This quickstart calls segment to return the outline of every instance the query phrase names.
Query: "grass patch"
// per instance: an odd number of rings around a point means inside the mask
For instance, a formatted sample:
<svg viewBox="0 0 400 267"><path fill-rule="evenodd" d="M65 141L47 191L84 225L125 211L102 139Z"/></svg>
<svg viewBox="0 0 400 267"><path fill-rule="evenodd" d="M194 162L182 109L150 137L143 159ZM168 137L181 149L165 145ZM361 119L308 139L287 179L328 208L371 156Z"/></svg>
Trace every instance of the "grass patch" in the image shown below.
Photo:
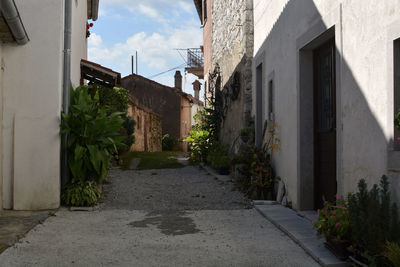
<svg viewBox="0 0 400 267"><path fill-rule="evenodd" d="M123 162L122 169L126 170L129 169L132 160L136 158L140 158L140 162L136 169L137 170L160 169L168 169L181 168L185 166L178 162L176 157L183 154L185 152L171 151L164 151L162 152L129 152L123 155L121 158Z"/></svg>

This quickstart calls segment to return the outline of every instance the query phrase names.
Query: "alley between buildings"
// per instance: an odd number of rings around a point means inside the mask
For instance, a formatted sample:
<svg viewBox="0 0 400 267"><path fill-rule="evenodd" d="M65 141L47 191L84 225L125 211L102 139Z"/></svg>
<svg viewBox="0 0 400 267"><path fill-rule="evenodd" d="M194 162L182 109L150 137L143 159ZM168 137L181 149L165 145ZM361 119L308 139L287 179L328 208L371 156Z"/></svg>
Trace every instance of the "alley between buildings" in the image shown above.
<svg viewBox="0 0 400 267"><path fill-rule="evenodd" d="M192 166L187 166L179 169L149 170L123 170L116 168L110 171L107 179L110 183L105 185L105 199L97 211L70 211L65 208L60 209L56 214L34 228L18 243L0 254L0 266L317 266L319 265L288 237L258 213L241 193L232 190L232 183L228 180L222 180L202 169Z"/></svg>

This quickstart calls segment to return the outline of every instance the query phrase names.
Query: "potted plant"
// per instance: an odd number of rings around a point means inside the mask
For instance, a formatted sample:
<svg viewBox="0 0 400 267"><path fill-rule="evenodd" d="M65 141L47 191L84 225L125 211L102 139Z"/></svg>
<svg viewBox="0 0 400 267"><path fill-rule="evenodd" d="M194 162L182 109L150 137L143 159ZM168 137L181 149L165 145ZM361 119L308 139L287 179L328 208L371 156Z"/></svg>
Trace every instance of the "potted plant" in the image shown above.
<svg viewBox="0 0 400 267"><path fill-rule="evenodd" d="M318 220L314 223L314 227L318 229L318 235L326 238L325 246L333 252L336 256L342 260L347 259L350 254L348 249L351 245L351 233L350 220L348 206L347 201L340 197L336 195L336 203L332 204L332 203L326 201L322 210L317 211Z"/></svg>
<svg viewBox="0 0 400 267"><path fill-rule="evenodd" d="M229 158L225 155L221 155L213 159L215 160L211 163L211 165L212 167L217 170L219 174L223 175L227 175L229 174L230 166L230 162Z"/></svg>
<svg viewBox="0 0 400 267"><path fill-rule="evenodd" d="M258 199L272 199L273 197L274 175L273 177L272 167L270 163L270 157L261 151L256 151L253 155L253 159L250 165L251 184L253 188L256 191Z"/></svg>
<svg viewBox="0 0 400 267"><path fill-rule="evenodd" d="M254 129L250 127L246 127L246 128L241 129L239 135L241 139L244 143L247 143L249 140L254 131Z"/></svg>

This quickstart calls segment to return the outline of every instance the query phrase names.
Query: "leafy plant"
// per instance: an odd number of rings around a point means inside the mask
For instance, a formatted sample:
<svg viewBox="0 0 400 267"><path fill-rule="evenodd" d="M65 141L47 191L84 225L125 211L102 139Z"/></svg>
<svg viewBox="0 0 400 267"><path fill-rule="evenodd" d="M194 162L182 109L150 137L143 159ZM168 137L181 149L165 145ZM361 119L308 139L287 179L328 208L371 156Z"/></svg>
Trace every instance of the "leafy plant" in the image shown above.
<svg viewBox="0 0 400 267"><path fill-rule="evenodd" d="M206 130L198 130L194 129L196 130L191 130L189 135L184 141L189 143L190 149L190 160L194 163L205 162L207 158L209 148L211 147L211 143L210 132Z"/></svg>
<svg viewBox="0 0 400 267"><path fill-rule="evenodd" d="M395 203L392 204L390 195L388 178L386 176L382 176L379 187L375 184L370 190L367 189L367 185L364 179L360 180L357 193L349 196L349 210L352 233L352 240L356 248L367 255L375 257L381 255L387 241L392 242L400 242L400 224L399 224L397 207Z"/></svg>
<svg viewBox="0 0 400 267"><path fill-rule="evenodd" d="M67 143L69 166L72 176L72 184L80 183L82 184L88 181L94 181L99 184L105 175L112 153L117 153L119 147L123 145L124 138L120 133L123 121L121 112L115 112L111 113L109 107L100 105L98 92L91 96L87 86L82 86L71 91L71 100L70 113L66 114L62 113L62 120L61 127L62 133L68 133L68 145Z"/></svg>
<svg viewBox="0 0 400 267"><path fill-rule="evenodd" d="M387 242L386 244L386 248L384 254L384 255L390 263L394 266L400 266L400 247L398 243L391 242Z"/></svg>
<svg viewBox="0 0 400 267"><path fill-rule="evenodd" d="M162 150L165 151L172 151L174 148L179 142L177 139L170 137L170 135L169 134L165 134L162 138Z"/></svg>
<svg viewBox="0 0 400 267"><path fill-rule="evenodd" d="M61 195L61 199L64 204L71 206L93 206L99 201L101 194L99 190L93 182L89 181L79 182L67 185L65 189Z"/></svg>
<svg viewBox="0 0 400 267"><path fill-rule="evenodd" d="M230 167L230 160L228 156L227 155L227 147L222 145L218 142L215 142L212 146L209 153L207 157L207 163L211 165L211 167L217 170L224 168L225 169Z"/></svg>
<svg viewBox="0 0 400 267"><path fill-rule="evenodd" d="M338 196L335 204L326 201L322 210L318 210L318 220L314 223L314 227L318 229L318 235L334 241L335 242L339 242L345 240L349 240L351 236L350 218L348 209L348 205L346 200Z"/></svg>
<svg viewBox="0 0 400 267"><path fill-rule="evenodd" d="M130 97L129 93L126 89L117 87L108 87L101 85L97 84L93 84L88 86L89 92L93 98L97 94L99 95L99 99L100 105L108 108L110 113L115 112L122 112L121 117L124 121L123 123L123 127L121 130L121 134L125 137L123 141L124 145L120 147L118 155L129 150L131 146L135 141L134 130L136 123L131 117L127 115L128 107L129 109ZM115 154L116 158L119 156Z"/></svg>

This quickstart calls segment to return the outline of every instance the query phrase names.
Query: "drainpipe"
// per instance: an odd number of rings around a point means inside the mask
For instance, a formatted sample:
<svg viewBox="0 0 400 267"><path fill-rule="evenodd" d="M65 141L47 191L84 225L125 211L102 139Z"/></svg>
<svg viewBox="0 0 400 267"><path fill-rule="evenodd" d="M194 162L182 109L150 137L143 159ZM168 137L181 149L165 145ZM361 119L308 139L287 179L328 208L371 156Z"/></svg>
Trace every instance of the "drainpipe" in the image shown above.
<svg viewBox="0 0 400 267"><path fill-rule="evenodd" d="M1 0L1 11L6 22L15 40L19 45L23 45L27 43L29 40L25 29L16 6L14 0Z"/></svg>
<svg viewBox="0 0 400 267"><path fill-rule="evenodd" d="M63 91L62 108L64 113L67 114L69 113L70 99L70 91L71 83L70 78L71 74L71 43L72 21L72 0L65 0L65 13L64 36L64 49L63 51L64 55L63 78ZM70 179L69 175L68 160L67 142L68 134L62 134L61 141L61 160L62 158L61 167L61 186L62 188L68 183Z"/></svg>

